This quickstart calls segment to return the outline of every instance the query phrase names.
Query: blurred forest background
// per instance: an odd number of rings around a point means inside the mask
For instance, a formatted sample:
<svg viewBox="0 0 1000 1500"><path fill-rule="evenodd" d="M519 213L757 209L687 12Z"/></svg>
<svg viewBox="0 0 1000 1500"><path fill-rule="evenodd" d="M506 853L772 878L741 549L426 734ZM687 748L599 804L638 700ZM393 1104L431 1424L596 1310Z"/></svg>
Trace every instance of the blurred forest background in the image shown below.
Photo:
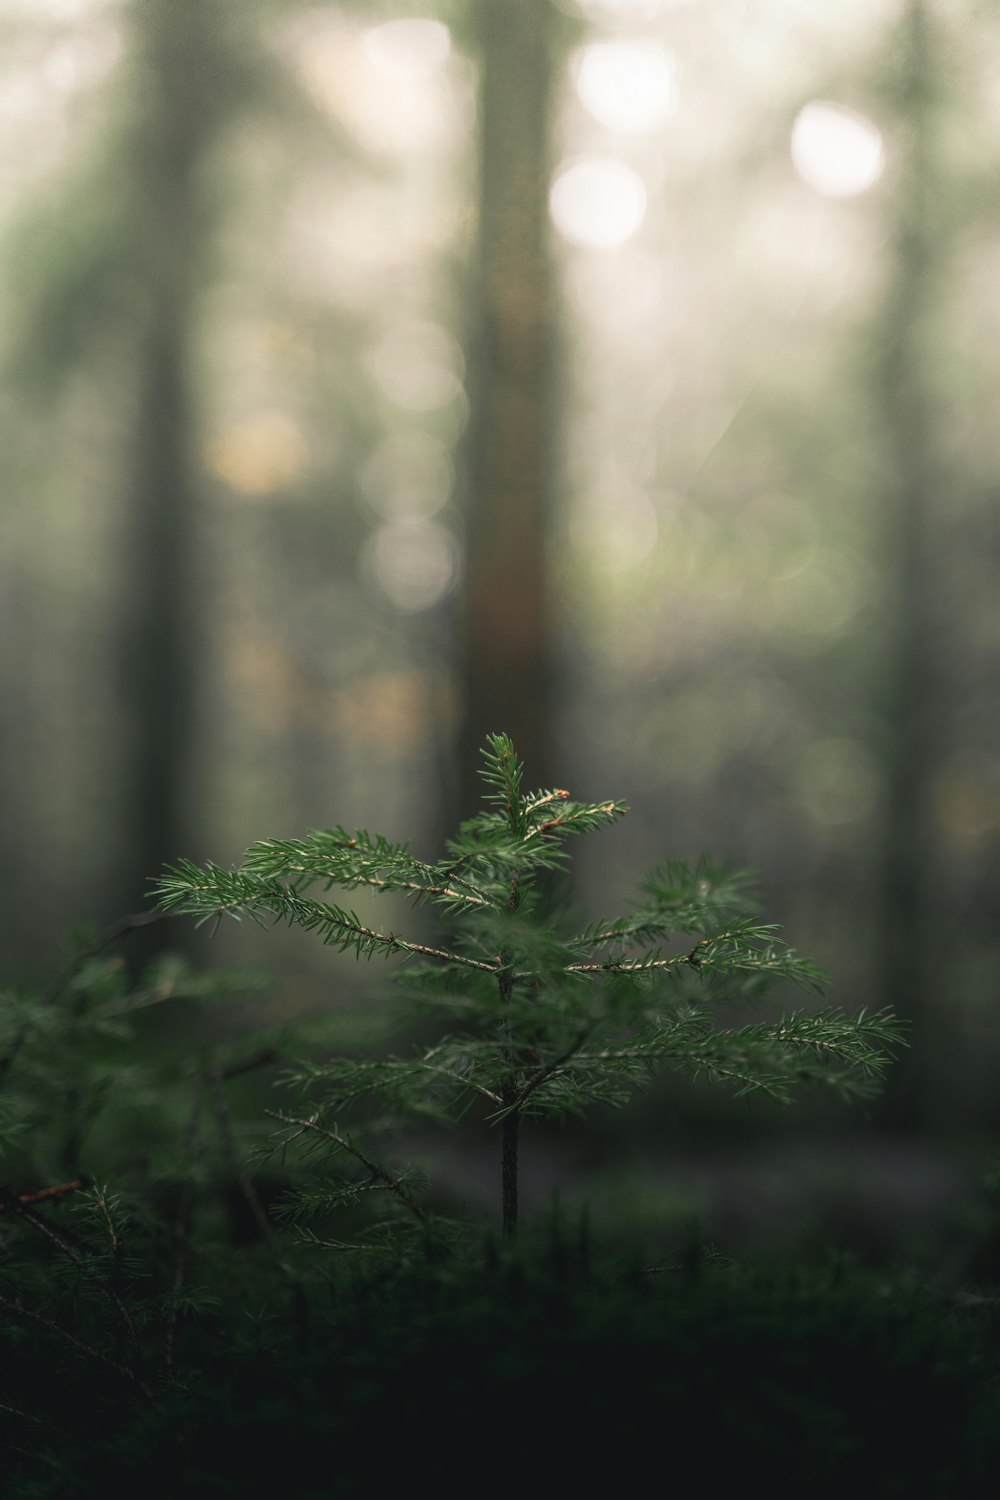
<svg viewBox="0 0 1000 1500"><path fill-rule="evenodd" d="M0 4L0 377L3 393L0 673L4 815L0 840L4 973L44 981L68 927L142 908L149 879L179 854L231 863L252 839L344 822L406 839L427 856L474 797L475 748L488 728L513 734L532 784L565 785L581 798L625 797L635 810L620 830L581 845L572 898L596 916L625 904L643 867L668 855L757 867L765 909L796 946L832 970L832 1000L846 1007L891 1005L914 1024L914 1043L875 1122L934 1144L910 1187L874 1172L872 1196L919 1202L1000 1137L1000 704L1000 421L1000 12L987 0L385 0L3 0ZM290 1016L353 998L381 978L294 935L231 928L199 952L211 962L265 963L281 976L267 1014ZM593 1129L660 1158L671 1142L766 1132L777 1117L668 1082L632 1114ZM801 1119L825 1139L864 1123L810 1105ZM170 943L199 941L171 922Z"/></svg>

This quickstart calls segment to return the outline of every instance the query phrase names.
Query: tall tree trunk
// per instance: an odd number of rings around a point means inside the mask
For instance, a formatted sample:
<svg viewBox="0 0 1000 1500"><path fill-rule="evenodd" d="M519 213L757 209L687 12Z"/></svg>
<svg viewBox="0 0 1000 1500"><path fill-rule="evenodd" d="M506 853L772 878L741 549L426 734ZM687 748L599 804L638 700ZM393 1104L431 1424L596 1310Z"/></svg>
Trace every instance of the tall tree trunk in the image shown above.
<svg viewBox="0 0 1000 1500"><path fill-rule="evenodd" d="M935 440L934 345L930 322L936 303L941 245L934 208L939 184L935 167L935 45L926 0L908 0L900 28L898 92L902 149L897 186L894 272L878 333L881 351L876 396L893 477L887 507L885 588L889 615L883 715L888 790L877 954L883 1000L913 1025L913 1043L897 1068L884 1101L884 1120L896 1128L914 1129L925 1123L931 1112L932 1057L930 1002L934 991L932 906L933 866L930 790L938 749L935 706L939 670L933 616L932 507L940 489Z"/></svg>
<svg viewBox="0 0 1000 1500"><path fill-rule="evenodd" d="M494 0L479 7L482 68L480 103L479 344L474 379L472 482L464 606L465 706L461 748L461 807L465 816L479 807L478 752L487 731L510 733L533 785L550 782L551 626L547 545L550 474L550 392L553 292L547 245L554 8L545 0Z"/></svg>
<svg viewBox="0 0 1000 1500"><path fill-rule="evenodd" d="M192 369L198 294L211 223L200 180L201 166L232 95L223 53L225 29L217 0L144 0L132 8L141 91L129 165L133 174L134 288L137 304L133 437L128 471L120 604L120 686L125 726L121 802L125 848L119 900L130 910L148 905L148 883L168 862L193 849L188 806L198 657L198 599L192 567L197 510Z"/></svg>

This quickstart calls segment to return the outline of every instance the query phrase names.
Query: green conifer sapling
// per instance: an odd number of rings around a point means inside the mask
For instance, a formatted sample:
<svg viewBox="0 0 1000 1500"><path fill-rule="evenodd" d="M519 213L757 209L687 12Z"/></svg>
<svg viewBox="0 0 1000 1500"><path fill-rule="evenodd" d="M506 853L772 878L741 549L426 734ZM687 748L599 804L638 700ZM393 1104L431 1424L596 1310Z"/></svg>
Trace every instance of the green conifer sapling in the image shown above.
<svg viewBox="0 0 1000 1500"><path fill-rule="evenodd" d="M361 1178L304 1191L296 1210L303 1213L357 1200L362 1190L386 1188L402 1214L424 1215L409 1178L379 1165L338 1122L370 1095L421 1118L454 1119L476 1105L501 1134L501 1200L504 1231L513 1234L518 1221L518 1158L521 1121L532 1116L577 1114L596 1104L621 1105L635 1087L664 1068L679 1068L747 1094L758 1092L785 1103L799 1084L824 1084L846 1099L872 1095L903 1029L888 1012L846 1014L837 1008L799 1009L731 1029L719 1026L717 1012L730 1000L760 1001L777 980L820 991L825 976L755 915L745 875L727 874L703 859L693 868L671 860L652 870L642 885L642 898L628 914L577 928L547 907L538 877L566 867L568 839L612 825L629 810L621 802L581 803L562 790L522 791L523 768L508 737L489 735L482 757L487 807L461 827L437 863L423 863L405 845L338 827L294 839L255 842L235 871L183 862L167 872L158 884L161 907L199 916L285 920L358 957L402 955L396 981L409 999L444 1023L439 1039L410 1056L346 1058L301 1064L290 1077L311 1096L313 1112L304 1118L278 1114L285 1125L332 1157L350 1160ZM444 937L429 944L366 925L355 913L326 899L330 890L400 892L439 909Z"/></svg>

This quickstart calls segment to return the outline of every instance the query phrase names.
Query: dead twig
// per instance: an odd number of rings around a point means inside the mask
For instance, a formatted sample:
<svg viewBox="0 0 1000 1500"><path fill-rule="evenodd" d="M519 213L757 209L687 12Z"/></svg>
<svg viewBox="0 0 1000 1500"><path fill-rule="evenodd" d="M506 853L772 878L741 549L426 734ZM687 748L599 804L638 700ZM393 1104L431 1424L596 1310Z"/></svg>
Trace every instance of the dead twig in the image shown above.
<svg viewBox="0 0 1000 1500"><path fill-rule="evenodd" d="M31 1206L39 1203L58 1200L77 1190L86 1189L92 1186L91 1180L87 1176L83 1175L71 1181L50 1187L31 1193L16 1194L17 1201L23 1205ZM8 1205L4 1202L0 1202L0 1214L9 1211Z"/></svg>

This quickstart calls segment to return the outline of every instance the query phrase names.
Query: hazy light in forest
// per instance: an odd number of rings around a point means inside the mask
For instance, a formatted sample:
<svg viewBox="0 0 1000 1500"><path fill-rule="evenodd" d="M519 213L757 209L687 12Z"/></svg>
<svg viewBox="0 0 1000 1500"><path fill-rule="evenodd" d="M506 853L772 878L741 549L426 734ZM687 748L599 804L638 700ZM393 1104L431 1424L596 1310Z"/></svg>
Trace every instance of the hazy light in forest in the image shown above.
<svg viewBox="0 0 1000 1500"><path fill-rule="evenodd" d="M844 632L870 601L875 591L874 575L862 556L855 554L849 559L842 555L817 548L811 551L805 566L780 580L769 579L766 605L771 627L779 632L783 651L799 656L814 655L826 649L830 638Z"/></svg>
<svg viewBox="0 0 1000 1500"><path fill-rule="evenodd" d="M78 21L108 7L108 0L5 0L1 8L5 12L21 12L36 21L39 17L65 22Z"/></svg>
<svg viewBox="0 0 1000 1500"><path fill-rule="evenodd" d="M369 506L384 519L425 518L432 516L448 502L454 479L454 470L448 450L439 440L421 431L402 431L392 434L380 443L363 466L360 478L361 491Z"/></svg>
<svg viewBox="0 0 1000 1500"><path fill-rule="evenodd" d="M369 538L362 552L361 563L363 571L392 606L403 612L417 612L430 608L443 599L457 579L459 554L457 541L451 532L440 523L424 519L410 518L393 521L377 528Z"/></svg>
<svg viewBox="0 0 1000 1500"><path fill-rule="evenodd" d="M942 835L950 847L965 852L988 840L995 842L1000 826L1000 758L982 750L966 750L958 753L938 774L933 785L933 801L936 819Z"/></svg>
<svg viewBox="0 0 1000 1500"><path fill-rule="evenodd" d="M50 50L41 66L40 72L46 83L58 90L67 92L99 82L113 68L121 53L123 45L120 30L108 24L99 24L60 41Z"/></svg>
<svg viewBox="0 0 1000 1500"><path fill-rule="evenodd" d="M402 323L391 328L378 340L366 357L367 366L382 390L398 407L415 412L430 412L445 406L463 395L464 362L460 347L444 328L430 322L414 321Z"/></svg>
<svg viewBox="0 0 1000 1500"><path fill-rule="evenodd" d="M609 158L592 157L579 160L559 171L551 187L549 202L551 215L557 229L569 241L588 248L611 249L623 244L637 232L645 218L647 199L644 183L637 173L622 162Z"/></svg>
<svg viewBox="0 0 1000 1500"><path fill-rule="evenodd" d="M320 173L303 175L292 196L285 221L282 247L287 277L298 293L343 302L356 311L362 303L370 304L372 317L383 307L386 273L408 270L455 237L460 227L460 205L442 203L435 193L410 195L387 181L366 182Z"/></svg>
<svg viewBox="0 0 1000 1500"><path fill-rule="evenodd" d="M49 108L49 95L43 79L36 71L19 71L0 82L0 120L15 122L29 120L46 112Z"/></svg>
<svg viewBox="0 0 1000 1500"><path fill-rule="evenodd" d="M115 27L101 23L59 40L51 47L37 66L15 69L0 81L0 118L12 121L28 120L43 114L51 115L56 103L53 94L66 94L99 82L110 72L122 50L121 34Z"/></svg>
<svg viewBox="0 0 1000 1500"><path fill-rule="evenodd" d="M578 257L567 273L567 285L577 312L585 321L599 326L610 337L630 344L647 336L655 338L662 335L662 324L658 316L663 305L667 276L663 257L631 244L615 256Z"/></svg>
<svg viewBox="0 0 1000 1500"><path fill-rule="evenodd" d="M588 112L600 123L622 134L640 134L656 130L676 109L675 67L672 55L660 45L635 42L601 41L583 48L575 56L573 66L577 94Z"/></svg>
<svg viewBox="0 0 1000 1500"><path fill-rule="evenodd" d="M606 21L640 22L654 19L663 11L685 3L690 3L690 0L575 0L577 10L597 20Z"/></svg>
<svg viewBox="0 0 1000 1500"><path fill-rule="evenodd" d="M791 153L794 164L800 175L815 190L827 196L844 197L856 195L871 187L881 174L884 166L884 148L881 134L874 124L862 116L837 105L822 101L815 101L806 105L798 114L792 131Z"/></svg>
<svg viewBox="0 0 1000 1500"><path fill-rule="evenodd" d="M308 444L299 426L285 413L275 410L265 410L246 420L231 424L205 445L204 458L207 468L233 489L247 496L263 496L287 487L307 468L309 460Z"/></svg>
<svg viewBox="0 0 1000 1500"><path fill-rule="evenodd" d="M438 70L448 59L451 49L450 33L446 25L434 19L405 18L387 22L366 32L363 43L364 55L376 69L388 77L402 83L425 79Z"/></svg>
<svg viewBox="0 0 1000 1500"><path fill-rule="evenodd" d="M649 498L641 491L623 488L620 484L610 480L607 492L596 498L572 526L575 539L597 559L599 566L608 573L619 575L630 573L648 557L655 547L658 533L658 522L656 512Z"/></svg>
<svg viewBox="0 0 1000 1500"><path fill-rule="evenodd" d="M878 794L877 776L860 742L848 737L821 739L806 747L796 768L797 798L815 821L824 825L833 826L859 821L870 816L874 810Z"/></svg>
<svg viewBox="0 0 1000 1500"><path fill-rule="evenodd" d="M282 30L283 43L316 102L354 132L368 151L402 156L428 152L457 135L468 102L453 69L446 68L451 51L450 32L440 21L417 19L394 20L360 33L332 5L298 18Z"/></svg>
<svg viewBox="0 0 1000 1500"><path fill-rule="evenodd" d="M769 587L796 579L818 559L818 529L815 513L810 505L781 491L764 490L753 498L743 509L748 536L753 538L753 551L765 572Z"/></svg>
<svg viewBox="0 0 1000 1500"><path fill-rule="evenodd" d="M454 722L454 691L444 674L434 670L411 669L398 671L370 671L350 682L336 692L331 703L333 728L338 743L349 742L367 756L375 755L381 760L403 758L415 743L425 738L432 723L437 731L442 723Z"/></svg>

